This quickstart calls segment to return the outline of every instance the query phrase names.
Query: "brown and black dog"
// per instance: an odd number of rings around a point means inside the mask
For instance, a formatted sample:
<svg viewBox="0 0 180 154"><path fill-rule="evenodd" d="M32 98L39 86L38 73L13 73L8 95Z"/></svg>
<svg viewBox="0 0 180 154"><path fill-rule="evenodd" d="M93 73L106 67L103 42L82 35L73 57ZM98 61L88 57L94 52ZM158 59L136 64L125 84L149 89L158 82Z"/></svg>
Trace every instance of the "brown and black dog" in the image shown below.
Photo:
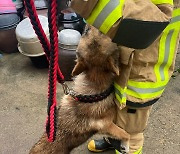
<svg viewBox="0 0 180 154"><path fill-rule="evenodd" d="M74 98L69 95L65 95L62 99L58 111L56 140L52 143L48 142L47 138L45 133L38 142L34 145L30 151L30 154L69 154L72 149L78 146L83 143L93 135L96 133L100 133L108 135L113 138L117 139L122 140L122 145L125 153L128 153L129 147L128 145L129 141L129 134L125 131L117 126L113 122L116 116L116 106L113 100L114 98L114 93L111 93L108 97L100 101L92 103L85 103L74 100ZM118 49L116 44L112 43L110 38L99 32L98 30L91 26L87 27L81 39L77 49L77 62L73 70L72 74L76 76L74 80L74 85L73 89L76 93L84 95L92 95L101 93L107 89L112 85L115 76L119 75L119 54Z"/></svg>

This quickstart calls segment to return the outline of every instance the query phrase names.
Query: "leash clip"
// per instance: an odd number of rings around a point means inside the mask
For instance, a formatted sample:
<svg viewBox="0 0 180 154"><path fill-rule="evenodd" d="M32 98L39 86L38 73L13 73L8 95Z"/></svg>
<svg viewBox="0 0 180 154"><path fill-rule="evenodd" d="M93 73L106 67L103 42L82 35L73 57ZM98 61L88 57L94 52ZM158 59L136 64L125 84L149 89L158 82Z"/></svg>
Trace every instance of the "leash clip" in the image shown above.
<svg viewBox="0 0 180 154"><path fill-rule="evenodd" d="M65 95L68 95L70 92L70 90L68 86L64 81L62 84L63 90Z"/></svg>
<svg viewBox="0 0 180 154"><path fill-rule="evenodd" d="M65 95L69 95L72 96L76 101L77 97L76 99L76 94L73 90L69 88L67 84L64 82L62 84L63 90Z"/></svg>
<svg viewBox="0 0 180 154"><path fill-rule="evenodd" d="M77 99L76 96L76 92L71 89L69 89L69 95L71 96L76 100Z"/></svg>

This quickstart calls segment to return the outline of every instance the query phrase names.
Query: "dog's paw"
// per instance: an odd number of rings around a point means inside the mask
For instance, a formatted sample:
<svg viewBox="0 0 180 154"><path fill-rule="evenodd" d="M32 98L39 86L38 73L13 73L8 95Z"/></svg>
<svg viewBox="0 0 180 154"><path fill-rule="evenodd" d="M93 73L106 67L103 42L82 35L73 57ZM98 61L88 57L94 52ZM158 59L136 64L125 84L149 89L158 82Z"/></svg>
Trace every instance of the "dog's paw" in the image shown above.
<svg viewBox="0 0 180 154"><path fill-rule="evenodd" d="M121 144L121 153L124 154L128 154L129 152L129 141L122 141Z"/></svg>

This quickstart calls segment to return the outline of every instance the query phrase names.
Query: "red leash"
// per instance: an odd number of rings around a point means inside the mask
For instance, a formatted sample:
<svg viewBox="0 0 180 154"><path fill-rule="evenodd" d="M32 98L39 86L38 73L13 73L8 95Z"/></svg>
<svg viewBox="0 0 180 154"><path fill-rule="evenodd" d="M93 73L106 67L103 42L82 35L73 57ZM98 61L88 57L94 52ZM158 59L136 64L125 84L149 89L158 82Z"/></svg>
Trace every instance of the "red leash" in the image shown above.
<svg viewBox="0 0 180 154"><path fill-rule="evenodd" d="M46 123L46 131L48 139L48 141L52 142L55 140L56 128L56 112L57 108L56 107L57 103L56 94L56 87L57 81L62 84L64 89L64 77L59 68L58 61L58 41L57 14L57 0L48 0L49 5L48 8L48 19L49 25L50 39L50 43L48 40L44 32L40 23L34 3L34 0L24 0L27 11L31 22L40 42L41 43L47 58L49 61L49 76L48 97L48 108L47 113L48 115Z"/></svg>

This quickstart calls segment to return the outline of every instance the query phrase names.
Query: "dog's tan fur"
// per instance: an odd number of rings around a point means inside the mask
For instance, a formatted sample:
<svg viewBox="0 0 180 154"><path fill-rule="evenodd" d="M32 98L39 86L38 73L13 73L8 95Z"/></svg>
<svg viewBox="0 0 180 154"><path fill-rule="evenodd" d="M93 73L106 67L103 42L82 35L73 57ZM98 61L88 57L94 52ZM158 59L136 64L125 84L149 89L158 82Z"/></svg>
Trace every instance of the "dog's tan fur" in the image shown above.
<svg viewBox="0 0 180 154"><path fill-rule="evenodd" d="M58 111L58 121L56 140L52 143L48 142L47 139L46 134L44 134L35 146L31 149L30 154L69 154L72 149L78 146L86 141L90 137L97 132L109 135L117 139L121 139L128 147L129 134L122 129L116 126L113 122L115 118L116 114L116 109L114 101L113 103L114 95L112 92L106 99L101 101L93 103L88 103L78 102L74 100L71 96L67 95L64 96L60 104L60 107ZM77 93L82 94L88 95L93 94L97 94L102 92L109 88L112 83L115 76L119 74L119 66L118 62L119 54L116 44L112 43L110 39L106 36L100 33L96 28L90 27L90 29L83 35L78 47L77 52L77 63L73 71L73 75L78 75L74 80L74 89Z"/></svg>

